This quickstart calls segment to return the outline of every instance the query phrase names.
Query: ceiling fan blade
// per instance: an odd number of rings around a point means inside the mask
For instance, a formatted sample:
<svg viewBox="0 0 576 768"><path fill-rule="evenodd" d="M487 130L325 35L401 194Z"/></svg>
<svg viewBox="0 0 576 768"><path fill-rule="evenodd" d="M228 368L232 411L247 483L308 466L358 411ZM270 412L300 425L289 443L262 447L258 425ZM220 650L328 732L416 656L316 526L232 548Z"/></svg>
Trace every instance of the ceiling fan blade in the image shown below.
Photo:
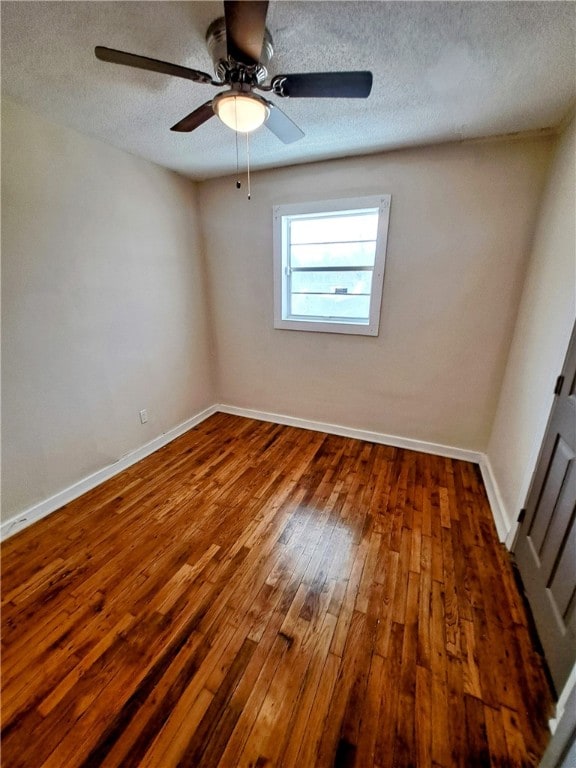
<svg viewBox="0 0 576 768"><path fill-rule="evenodd" d="M272 103L268 101L267 102L270 111L269 116L264 125L284 143L288 144L296 141L302 138L305 134L283 111Z"/></svg>
<svg viewBox="0 0 576 768"><path fill-rule="evenodd" d="M185 132L189 132L195 129L212 117L215 114L212 105L212 99L196 109L173 126L171 127L170 131Z"/></svg>
<svg viewBox="0 0 576 768"><path fill-rule="evenodd" d="M196 70L142 56L132 54L100 46L95 47L95 55L100 60L109 62L138 68L183 78L196 82L218 85L221 83L215 82L209 74Z"/></svg>
<svg viewBox="0 0 576 768"><path fill-rule="evenodd" d="M271 80L271 88L275 94L284 97L306 97L365 98L369 96L371 90L373 77L371 72L366 71L307 73L300 74L278 75Z"/></svg>
<svg viewBox="0 0 576 768"><path fill-rule="evenodd" d="M224 4L228 55L238 62L249 65L254 65L259 62L264 38L268 1L240 0L225 0Z"/></svg>

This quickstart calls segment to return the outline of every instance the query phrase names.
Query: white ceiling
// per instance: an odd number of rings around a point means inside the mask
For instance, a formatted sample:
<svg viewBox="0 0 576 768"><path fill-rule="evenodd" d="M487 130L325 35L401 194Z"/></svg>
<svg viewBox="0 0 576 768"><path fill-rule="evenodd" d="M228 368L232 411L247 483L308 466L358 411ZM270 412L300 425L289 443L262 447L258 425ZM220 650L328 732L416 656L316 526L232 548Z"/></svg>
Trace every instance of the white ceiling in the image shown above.
<svg viewBox="0 0 576 768"><path fill-rule="evenodd" d="M330 99L272 99L305 131L305 139L286 146L264 127L251 136L250 160L255 169L386 150L399 147L544 129L560 125L574 107L576 96L576 3L570 2L315 2L281 0L270 3L267 25L276 44L269 74L315 71L369 69L375 74L372 95L366 100ZM203 39L209 23L224 12L221 2L2 2L2 91L46 117L193 178L200 179L235 172L235 135L215 117L192 133L172 133L169 127L218 92L218 88L95 60L93 48L101 45L212 72L212 64Z"/></svg>

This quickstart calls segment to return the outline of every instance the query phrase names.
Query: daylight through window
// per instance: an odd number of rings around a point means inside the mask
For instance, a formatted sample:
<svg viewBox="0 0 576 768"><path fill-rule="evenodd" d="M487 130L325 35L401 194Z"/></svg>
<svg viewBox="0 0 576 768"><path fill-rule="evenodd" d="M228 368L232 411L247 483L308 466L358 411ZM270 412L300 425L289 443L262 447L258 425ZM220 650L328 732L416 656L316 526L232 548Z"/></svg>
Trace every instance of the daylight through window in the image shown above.
<svg viewBox="0 0 576 768"><path fill-rule="evenodd" d="M390 195L362 198L293 205L278 206L274 209L275 241L275 270L276 290L275 327L302 330L377 335L383 282L384 263L390 204Z"/></svg>

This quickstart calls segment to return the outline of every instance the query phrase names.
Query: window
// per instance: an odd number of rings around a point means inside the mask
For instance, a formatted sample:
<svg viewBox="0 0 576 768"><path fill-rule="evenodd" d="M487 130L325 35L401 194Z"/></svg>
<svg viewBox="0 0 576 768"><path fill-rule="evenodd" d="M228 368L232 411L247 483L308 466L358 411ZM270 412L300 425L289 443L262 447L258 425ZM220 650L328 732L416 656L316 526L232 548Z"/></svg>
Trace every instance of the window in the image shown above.
<svg viewBox="0 0 576 768"><path fill-rule="evenodd" d="M390 202L390 195L288 205L274 206L275 328L378 336Z"/></svg>

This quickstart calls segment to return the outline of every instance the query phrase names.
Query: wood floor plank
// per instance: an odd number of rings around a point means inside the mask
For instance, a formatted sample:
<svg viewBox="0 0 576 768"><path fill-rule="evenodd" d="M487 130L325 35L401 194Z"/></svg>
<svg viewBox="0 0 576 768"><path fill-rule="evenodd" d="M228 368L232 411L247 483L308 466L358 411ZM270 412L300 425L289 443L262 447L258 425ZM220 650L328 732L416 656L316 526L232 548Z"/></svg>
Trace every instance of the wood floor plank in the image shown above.
<svg viewBox="0 0 576 768"><path fill-rule="evenodd" d="M432 708L433 704L432 695L432 676L429 668L418 665L416 669L415 712L415 728L416 762L419 767L432 766Z"/></svg>
<svg viewBox="0 0 576 768"><path fill-rule="evenodd" d="M172 768L176 766L290 768L448 768L482 766L535 766L546 746L552 698L507 551L499 544L478 468L465 462L218 413L159 451L2 544L2 765L6 768Z"/></svg>
<svg viewBox="0 0 576 768"><path fill-rule="evenodd" d="M431 618L431 662L432 684L432 759L436 764L450 768L452 757L452 747L449 737L450 730L449 721L448 687L447 672L447 656L445 635L444 596L441 583L433 580L432 585Z"/></svg>
<svg viewBox="0 0 576 768"><path fill-rule="evenodd" d="M323 730L315 760L318 765L332 765L341 743L356 750L356 732L359 724L358 711L367 683L367 667L370 657L367 647L366 614L354 610L350 624L346 642L342 657L342 662L328 709Z"/></svg>
<svg viewBox="0 0 576 768"><path fill-rule="evenodd" d="M399 673L399 694L396 715L396 730L394 750L394 765L407 765L414 760L414 756L417 752L415 739L416 691L417 651L419 599L420 581L420 575L409 570L403 642Z"/></svg>
<svg viewBox="0 0 576 768"><path fill-rule="evenodd" d="M391 626L390 646L384 669L384 678L381 696L378 730L375 747L375 763L379 766L391 766L393 760L397 727L396 717L399 693L398 681L397 677L400 669L404 636L404 625L395 623Z"/></svg>
<svg viewBox="0 0 576 768"><path fill-rule="evenodd" d="M468 695L464 695L464 702L466 729L468 736L463 759L465 766L476 767L486 766L490 765L490 756L488 747L487 732L485 718L485 711L482 702L476 698Z"/></svg>
<svg viewBox="0 0 576 768"><path fill-rule="evenodd" d="M325 668L332 638L336 625L336 617L327 612L322 626L318 633L315 647L311 655L308 671L302 687L300 698L295 703L290 723L283 736L283 750L280 764L285 768L299 766L298 757L303 743L310 738L309 729L315 713L314 708L318 706L318 692L321 681L325 674Z"/></svg>
<svg viewBox="0 0 576 768"><path fill-rule="evenodd" d="M496 710L484 704L484 715L487 741L490 747L490 760L489 765L495 768L508 768L511 764L508 757L508 751L504 729L504 725L500 709Z"/></svg>
<svg viewBox="0 0 576 768"><path fill-rule="evenodd" d="M320 747L325 731L328 720L328 709L333 696L342 667L342 661L341 657L329 652L324 666L318 687L315 705L312 709L306 726L305 737L302 742L296 760L292 764L299 767L306 765L323 765L320 761ZM222 764L219 768L226 768Z"/></svg>

